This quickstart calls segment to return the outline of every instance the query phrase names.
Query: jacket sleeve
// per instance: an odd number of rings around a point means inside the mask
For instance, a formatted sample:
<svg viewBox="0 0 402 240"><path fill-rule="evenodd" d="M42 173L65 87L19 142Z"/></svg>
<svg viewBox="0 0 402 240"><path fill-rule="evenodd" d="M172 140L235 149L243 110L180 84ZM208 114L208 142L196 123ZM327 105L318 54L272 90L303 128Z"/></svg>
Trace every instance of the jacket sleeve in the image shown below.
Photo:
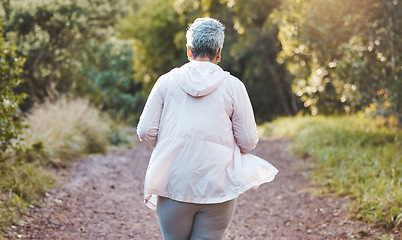
<svg viewBox="0 0 402 240"><path fill-rule="evenodd" d="M144 108L137 126L137 134L140 140L146 142L150 147L154 148L157 142L157 138L158 136L160 119L163 107L163 99L160 93L160 81L158 80L155 84L148 98Z"/></svg>
<svg viewBox="0 0 402 240"><path fill-rule="evenodd" d="M258 136L258 132L251 103L245 87L243 83L239 81L239 85L237 87L234 91L233 100L233 107L232 122L233 132L235 140L241 151L241 152L246 153L254 149L259 141Z"/></svg>

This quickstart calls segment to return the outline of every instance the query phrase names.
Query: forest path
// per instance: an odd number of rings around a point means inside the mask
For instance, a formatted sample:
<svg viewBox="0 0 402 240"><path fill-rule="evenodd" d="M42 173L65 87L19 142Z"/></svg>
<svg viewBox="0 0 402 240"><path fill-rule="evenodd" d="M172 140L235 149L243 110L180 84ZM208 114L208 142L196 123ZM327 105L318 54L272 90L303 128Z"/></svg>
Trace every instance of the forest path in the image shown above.
<svg viewBox="0 0 402 240"><path fill-rule="evenodd" d="M102 156L93 156L75 164L71 170L71 174L62 178L58 188L48 191L41 207L32 209L18 226L12 226L10 238L21 239L133 239L144 240L161 238L156 212L149 209L143 204L143 183L151 149L141 142L134 148ZM349 200L342 198L322 197L312 196L308 191L312 186L308 178L312 164L307 161L296 157L288 151L290 139L269 137L261 140L254 154L267 160L278 168L279 172L275 180L258 188L249 191L239 197L236 211L223 239L247 240L312 239L374 239L382 233L381 229L368 227L365 223L349 221L346 209Z"/></svg>

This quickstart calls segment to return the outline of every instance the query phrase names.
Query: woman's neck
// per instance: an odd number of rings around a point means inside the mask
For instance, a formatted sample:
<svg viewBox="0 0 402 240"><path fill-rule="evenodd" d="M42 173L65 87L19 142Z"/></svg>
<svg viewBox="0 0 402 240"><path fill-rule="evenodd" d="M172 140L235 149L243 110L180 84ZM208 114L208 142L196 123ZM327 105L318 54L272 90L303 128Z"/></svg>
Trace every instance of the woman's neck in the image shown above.
<svg viewBox="0 0 402 240"><path fill-rule="evenodd" d="M203 57L201 57L193 58L193 60L197 61L210 62L216 64L218 64L218 60L219 59L215 58L211 60L210 61L209 57L205 56Z"/></svg>
<svg viewBox="0 0 402 240"><path fill-rule="evenodd" d="M208 58L210 57L205 56L204 57L200 57L194 58L194 60L199 61L206 61L213 62Z"/></svg>

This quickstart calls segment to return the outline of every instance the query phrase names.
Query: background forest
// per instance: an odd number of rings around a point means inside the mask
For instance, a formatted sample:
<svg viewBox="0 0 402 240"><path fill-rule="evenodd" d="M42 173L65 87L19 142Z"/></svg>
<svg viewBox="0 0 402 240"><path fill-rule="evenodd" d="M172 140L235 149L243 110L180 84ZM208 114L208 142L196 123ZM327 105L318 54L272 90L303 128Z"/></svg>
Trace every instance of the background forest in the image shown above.
<svg viewBox="0 0 402 240"><path fill-rule="evenodd" d="M395 151L386 165L391 168L392 189L399 189L385 207L376 209L388 211L384 216L363 215L368 219L394 227L400 226L402 219L402 203L400 187L402 178L400 150L401 146L402 106L402 40L402 9L400 0L368 0L360 1L338 0L0 0L1 35L0 40L0 176L0 188L1 224L8 224L23 208L32 204L52 183L52 178L44 169L50 166L60 167L65 160L71 160L93 152L104 152L110 144L129 143L129 138L118 126L122 124L135 126L144 105L148 93L159 76L187 62L185 32L188 24L198 17L210 16L218 19L227 27L221 66L245 83L253 105L257 121L261 124L284 116L305 115L337 116L363 114L365 118L374 117L382 123L367 131L386 130L384 141L373 145L389 144ZM308 152L317 159L323 156ZM309 126L320 123L310 122Z"/></svg>

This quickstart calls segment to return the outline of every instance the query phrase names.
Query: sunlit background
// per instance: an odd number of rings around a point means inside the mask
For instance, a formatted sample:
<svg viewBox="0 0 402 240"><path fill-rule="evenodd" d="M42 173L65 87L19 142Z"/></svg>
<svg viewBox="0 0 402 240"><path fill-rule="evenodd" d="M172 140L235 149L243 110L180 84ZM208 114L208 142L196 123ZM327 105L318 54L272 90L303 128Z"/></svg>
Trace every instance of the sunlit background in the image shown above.
<svg viewBox="0 0 402 240"><path fill-rule="evenodd" d="M402 123L402 40L402 9L400 0L128 0L0 0L0 12L2 36L0 40L0 139L2 174L8 172L22 178L24 170L15 170L17 165L23 168L40 158L40 165L58 165L62 161L79 158L89 153L106 151L108 145L128 144L133 140L122 129L135 126L150 90L159 76L187 62L185 32L188 24L198 17L208 16L219 19L226 27L221 67L244 81L251 99L257 121L260 125L281 117L299 115L297 122L285 122L287 126L304 126L300 116L359 116L366 120L352 120L354 128L345 131L369 132L369 137L361 135L356 146L378 146L393 149L387 161L379 165L389 170L372 173L375 178L383 174L394 195L387 195L388 200L382 208L373 207L372 213L382 216L362 215L369 219L394 227L401 226L402 217L401 168L401 149L400 127ZM12 192L15 203L0 197L0 204L12 204L5 207L12 210L19 202L30 202L45 191L49 184L34 190L21 183L0 180L1 192ZM42 181L46 174L38 170L26 181ZM0 224L7 224L12 217L9 211L0 210L2 216ZM310 152L303 150L318 159L326 153ZM329 127L340 121L322 120ZM328 141L327 145L343 142L336 138ZM261 132L267 129L273 134L272 128L283 123L262 128ZM364 187L352 194L362 194ZM320 124L314 120L306 125ZM309 143L318 146L319 141ZM368 139L377 138L379 143ZM292 128L294 136L299 133Z"/></svg>
<svg viewBox="0 0 402 240"><path fill-rule="evenodd" d="M398 0L389 1L371 0L364 1L328 0L174 0L131 1L127 0L3 0L1 11L4 40L16 48L16 56L24 58L22 83L18 88L18 92L26 93L27 97L21 106L25 112L34 104L42 102L46 99L57 99L64 95L84 97L97 106L121 120L136 121L144 103L144 99L158 76L186 62L185 41L186 26L197 17L208 16L220 19L226 25L226 40L224 46L222 67L241 79L247 86L259 122L271 120L278 116L293 115L301 111L306 114L348 114L369 108L398 116L401 122L401 39L401 6Z"/></svg>

